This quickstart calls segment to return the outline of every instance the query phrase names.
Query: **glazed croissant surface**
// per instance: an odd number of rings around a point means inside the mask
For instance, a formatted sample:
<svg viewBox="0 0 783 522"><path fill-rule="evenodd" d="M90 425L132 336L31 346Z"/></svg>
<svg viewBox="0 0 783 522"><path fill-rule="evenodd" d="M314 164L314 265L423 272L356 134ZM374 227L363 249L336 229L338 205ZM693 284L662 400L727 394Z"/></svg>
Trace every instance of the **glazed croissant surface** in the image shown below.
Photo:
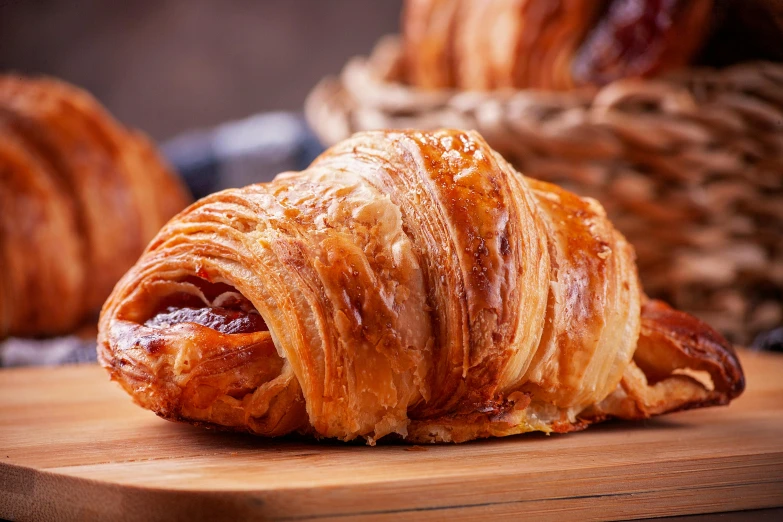
<svg viewBox="0 0 783 522"><path fill-rule="evenodd" d="M135 261L162 225L189 202L186 192L145 137L122 127L87 93L60 81L0 75L0 246L0 340L7 335L32 336L64 333L76 327L90 314L96 313L114 285Z"/></svg>
<svg viewBox="0 0 783 522"><path fill-rule="evenodd" d="M305 171L280 174L273 182L224 191L200 200L167 224L116 288L101 312L98 359L139 404L167 418L275 436L295 431L346 440L364 436L370 443L391 433L418 442L455 441L533 431L568 432L609 417L636 419L670 411L728 402L744 388L742 370L730 345L708 326L657 301L647 301L639 287L632 248L612 226L598 203L519 175L474 132L447 130L435 132L399 131L360 133L328 150Z"/></svg>
<svg viewBox="0 0 783 522"><path fill-rule="evenodd" d="M402 20L407 77L411 84L428 89L458 88L472 90L523 88L565 90L581 85L604 84L623 77L655 75L687 65L699 49L706 34L711 14L712 0L406 0Z"/></svg>

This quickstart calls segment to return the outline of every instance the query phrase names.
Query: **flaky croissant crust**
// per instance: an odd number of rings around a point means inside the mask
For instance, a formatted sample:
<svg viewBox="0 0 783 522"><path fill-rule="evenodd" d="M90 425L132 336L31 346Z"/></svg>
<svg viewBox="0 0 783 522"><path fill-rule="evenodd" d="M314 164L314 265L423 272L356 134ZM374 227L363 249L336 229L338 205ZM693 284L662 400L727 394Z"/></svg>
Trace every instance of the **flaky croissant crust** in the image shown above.
<svg viewBox="0 0 783 522"><path fill-rule="evenodd" d="M646 300L638 282L632 248L610 224L598 203L519 175L474 132L362 132L328 150L303 172L280 174L273 182L220 192L195 203L165 226L133 269L120 281L101 313L99 360L138 403L169 419L209 424L271 436L297 431L346 440L364 436L370 443L393 432L413 442L458 441L532 431L571 431L608 417L635 418L708 404L723 404L740 394L744 386L741 368L730 346L708 326L661 303Z"/></svg>

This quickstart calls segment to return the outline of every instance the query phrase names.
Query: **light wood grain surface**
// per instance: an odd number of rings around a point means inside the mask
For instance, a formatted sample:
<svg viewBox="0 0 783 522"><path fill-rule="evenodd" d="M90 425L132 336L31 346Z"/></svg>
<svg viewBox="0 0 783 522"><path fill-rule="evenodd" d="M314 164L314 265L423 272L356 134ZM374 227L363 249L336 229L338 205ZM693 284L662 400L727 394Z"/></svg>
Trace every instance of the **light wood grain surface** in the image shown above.
<svg viewBox="0 0 783 522"><path fill-rule="evenodd" d="M16 520L107 520L279 519L294 520L342 518L388 520L397 519L542 518L564 520L619 519L764 508L783 505L783 356L742 352L748 383L746 393L729 407L684 412L637 423L618 422L597 426L580 433L548 436L535 434L456 445L416 446L383 443L376 447L304 440L269 440L170 423L136 406L96 365L0 371L0 517Z"/></svg>

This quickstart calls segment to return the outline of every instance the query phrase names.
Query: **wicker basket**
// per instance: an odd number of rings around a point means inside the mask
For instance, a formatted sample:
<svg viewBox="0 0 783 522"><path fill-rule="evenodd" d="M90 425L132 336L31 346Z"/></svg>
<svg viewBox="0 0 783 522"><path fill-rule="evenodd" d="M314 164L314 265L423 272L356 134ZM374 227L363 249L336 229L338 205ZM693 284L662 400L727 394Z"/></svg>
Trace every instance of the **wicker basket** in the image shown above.
<svg viewBox="0 0 783 522"><path fill-rule="evenodd" d="M578 193L600 199L616 225L636 246L641 277L649 295L667 300L717 326L734 342L748 344L758 333L783 325L783 64L751 63L720 70L693 69L658 80L622 80L598 89L563 92L516 91L494 92L419 91L404 84L399 41L392 36L382 40L369 58L355 58L346 65L339 78L325 78L307 99L306 112L310 123L323 142L332 144L359 130L386 128L427 128L450 127L476 129L525 174L562 185Z"/></svg>

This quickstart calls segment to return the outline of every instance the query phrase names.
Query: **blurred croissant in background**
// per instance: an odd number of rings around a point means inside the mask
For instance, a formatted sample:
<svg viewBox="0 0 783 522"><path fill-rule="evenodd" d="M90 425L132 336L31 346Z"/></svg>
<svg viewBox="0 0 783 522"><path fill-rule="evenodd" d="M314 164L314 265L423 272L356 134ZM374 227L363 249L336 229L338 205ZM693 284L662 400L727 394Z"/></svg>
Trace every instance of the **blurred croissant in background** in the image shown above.
<svg viewBox="0 0 783 522"><path fill-rule="evenodd" d="M485 90L505 88L525 88L564 90L581 85L601 85L623 77L646 77L685 67L698 51L708 28L713 1L707 0L407 0L403 17L404 53L410 84L427 89L456 88L471 90Z"/></svg>
<svg viewBox="0 0 783 522"><path fill-rule="evenodd" d="M187 204L189 195L144 135L121 127L87 92L59 81L6 75L0 78L0 339L9 336L40 336L60 334L73 330L97 311L119 278L134 262L149 241L164 223Z"/></svg>

